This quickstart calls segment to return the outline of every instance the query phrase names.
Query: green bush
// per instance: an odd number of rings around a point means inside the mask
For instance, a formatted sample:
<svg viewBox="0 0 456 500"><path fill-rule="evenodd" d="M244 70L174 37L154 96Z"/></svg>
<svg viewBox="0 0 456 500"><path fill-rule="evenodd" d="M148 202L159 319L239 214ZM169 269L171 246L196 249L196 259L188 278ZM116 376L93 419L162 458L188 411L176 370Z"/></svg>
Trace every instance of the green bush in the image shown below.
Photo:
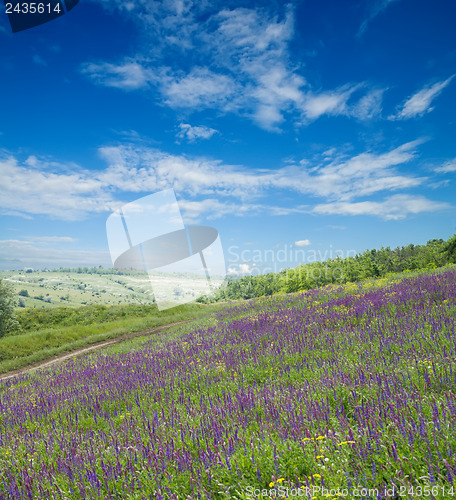
<svg viewBox="0 0 456 500"><path fill-rule="evenodd" d="M19 324L14 314L15 300L15 295L13 286L1 278L0 279L0 337L11 331L19 329Z"/></svg>

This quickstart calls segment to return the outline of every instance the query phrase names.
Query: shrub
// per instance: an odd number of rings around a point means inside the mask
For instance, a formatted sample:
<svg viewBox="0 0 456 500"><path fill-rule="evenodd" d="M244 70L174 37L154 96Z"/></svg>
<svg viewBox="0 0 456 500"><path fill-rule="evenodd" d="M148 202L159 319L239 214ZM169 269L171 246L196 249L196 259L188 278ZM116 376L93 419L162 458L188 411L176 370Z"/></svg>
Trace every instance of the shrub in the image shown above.
<svg viewBox="0 0 456 500"><path fill-rule="evenodd" d="M18 295L21 296L25 297L29 297L29 293L28 290L24 289L23 289L19 291Z"/></svg>
<svg viewBox="0 0 456 500"><path fill-rule="evenodd" d="M8 332L18 329L19 325L14 314L15 300L14 288L11 284L0 278L0 337L4 336Z"/></svg>

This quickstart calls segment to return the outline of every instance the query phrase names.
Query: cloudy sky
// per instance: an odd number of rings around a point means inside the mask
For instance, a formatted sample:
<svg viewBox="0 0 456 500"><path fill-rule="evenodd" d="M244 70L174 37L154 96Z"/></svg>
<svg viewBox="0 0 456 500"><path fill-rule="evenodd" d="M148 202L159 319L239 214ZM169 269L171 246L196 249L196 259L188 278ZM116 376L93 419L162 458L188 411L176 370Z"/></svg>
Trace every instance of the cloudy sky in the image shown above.
<svg viewBox="0 0 456 500"><path fill-rule="evenodd" d="M424 243L431 238L447 238L455 233L456 113L456 3L451 0L305 0L286 3L277 1L105 0L82 0L72 11L56 20L13 35L5 13L0 18L0 268L111 265L104 226L110 213L123 204L167 188L174 188L185 223L209 225L218 228L231 271L249 271L279 257L278 250L287 249L288 257L277 266L296 265L293 248L328 256L330 251L362 251L368 248Z"/></svg>

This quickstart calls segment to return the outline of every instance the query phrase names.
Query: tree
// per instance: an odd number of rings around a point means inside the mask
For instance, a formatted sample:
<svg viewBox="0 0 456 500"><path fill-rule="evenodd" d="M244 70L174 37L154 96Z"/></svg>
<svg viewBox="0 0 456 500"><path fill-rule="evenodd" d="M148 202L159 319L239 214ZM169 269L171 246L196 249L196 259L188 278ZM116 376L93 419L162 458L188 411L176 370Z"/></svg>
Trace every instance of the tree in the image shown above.
<svg viewBox="0 0 456 500"><path fill-rule="evenodd" d="M444 247L444 253L445 253L448 260L448 262L456 263L456 233L455 235L447 241Z"/></svg>
<svg viewBox="0 0 456 500"><path fill-rule="evenodd" d="M19 325L15 317L14 313L15 299L15 295L14 290L12 285L1 278L0 279L0 337L4 336L8 332L18 329Z"/></svg>

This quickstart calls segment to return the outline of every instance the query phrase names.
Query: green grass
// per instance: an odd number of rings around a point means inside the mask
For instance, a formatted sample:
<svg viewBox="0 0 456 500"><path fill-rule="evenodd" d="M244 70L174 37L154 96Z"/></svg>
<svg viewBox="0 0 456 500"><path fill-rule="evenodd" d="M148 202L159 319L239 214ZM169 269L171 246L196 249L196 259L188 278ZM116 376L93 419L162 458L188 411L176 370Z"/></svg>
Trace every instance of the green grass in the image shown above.
<svg viewBox="0 0 456 500"><path fill-rule="evenodd" d="M29 308L54 308L62 306L71 306L75 307L94 304L107 305L132 304L152 304L154 300L147 274L139 272L134 272L127 274L103 274L53 271L43 272L43 271L28 273L24 271L0 271L0 276L13 284L18 299L21 299L23 306ZM20 296L19 292L27 290L28 296Z"/></svg>
<svg viewBox="0 0 456 500"><path fill-rule="evenodd" d="M35 498L110 498L137 500L160 497L164 500L280 498L279 487L299 489L324 487L349 491L358 487L382 492L362 495L347 493L341 498L392 499L421 497L442 500L455 496L456 456L456 383L455 376L456 272L438 270L400 280L392 277L341 286L330 286L300 294L274 296L240 303L212 314L200 314L195 320L149 338L141 337L0 385L0 496L14 490ZM340 498L317 491L302 497L323 500ZM266 493L249 495L249 487ZM93 310L98 319L104 312Z"/></svg>
<svg viewBox="0 0 456 500"><path fill-rule="evenodd" d="M158 326L188 320L196 321L199 317L204 322L210 313L227 306L223 303L208 305L192 303L159 312L155 304L124 304L108 305L100 303L79 307L51 303L36 307L17 308L16 314L21 327L20 331L0 339L0 373L6 373L66 352L70 352L99 342L115 338L128 333L149 329ZM92 282L91 288L103 286L104 280L129 282L138 279L139 274L123 275L104 275L81 273L40 272L28 273L1 272L2 277L10 276L17 280L15 286L19 291L28 287L30 296L33 288L38 289L43 285L44 295L52 282L64 283L64 276L68 277L67 286L76 280ZM401 273L393 273L382 278L365 280L359 283L348 284L340 290L340 295L361 293L409 277L417 276L424 271L417 270ZM238 314L240 318L252 313L252 308L247 312L241 307L238 311L232 310L232 316ZM273 300L279 308L282 300L287 301L290 295L280 294ZM253 299L251 307L261 309L261 299ZM456 266L447 266L434 272L443 272ZM43 302L35 299L23 297L27 301ZM328 298L324 295L317 300L324 301ZM75 299L69 303L78 304Z"/></svg>
<svg viewBox="0 0 456 500"><path fill-rule="evenodd" d="M50 309L25 309L17 314L21 326L21 330L0 339L0 374L21 368L36 362L45 360L53 356L78 349L99 342L116 338L125 334L150 329L158 326L204 318L211 312L220 309L221 305L186 304L159 312L156 306L105 306L95 305L78 308L63 307Z"/></svg>

